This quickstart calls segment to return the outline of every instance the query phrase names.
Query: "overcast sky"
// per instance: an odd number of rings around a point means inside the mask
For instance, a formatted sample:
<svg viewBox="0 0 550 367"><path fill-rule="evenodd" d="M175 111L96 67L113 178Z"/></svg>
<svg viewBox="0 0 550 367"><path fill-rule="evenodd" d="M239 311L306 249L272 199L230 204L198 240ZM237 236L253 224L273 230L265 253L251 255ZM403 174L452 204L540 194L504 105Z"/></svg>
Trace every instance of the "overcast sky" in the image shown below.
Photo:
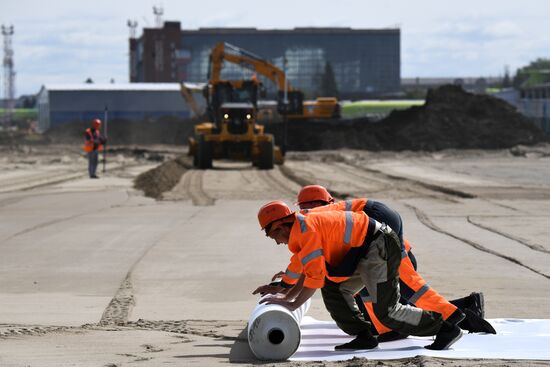
<svg viewBox="0 0 550 367"><path fill-rule="evenodd" d="M358 29L401 27L401 77L470 77L503 75L506 64L512 73L518 68L539 57L550 58L550 33L548 27L550 16L550 0L463 0L459 1L431 0L355 0L278 0L274 1L222 0L191 1L187 0L154 1L142 0L96 0L92 1L66 0L47 1L23 0L2 0L0 7L0 22L6 25L13 24L15 28L13 40L17 95L37 93L42 85L52 83L80 83L90 76L96 83L109 82L112 77L117 83L128 82L128 19L137 19L139 36L143 27L154 27L153 6L162 6L165 20L181 21L183 29L196 29L200 27L255 27L261 29L287 29L297 27L350 27Z"/></svg>

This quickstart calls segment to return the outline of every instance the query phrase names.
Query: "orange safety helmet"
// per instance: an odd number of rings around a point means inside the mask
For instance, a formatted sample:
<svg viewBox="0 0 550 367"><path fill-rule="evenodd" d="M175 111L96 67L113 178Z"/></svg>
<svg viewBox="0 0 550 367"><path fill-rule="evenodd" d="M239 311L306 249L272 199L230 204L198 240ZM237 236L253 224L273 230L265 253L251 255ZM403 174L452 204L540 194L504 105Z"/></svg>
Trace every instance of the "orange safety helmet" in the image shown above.
<svg viewBox="0 0 550 367"><path fill-rule="evenodd" d="M302 188L298 195L297 202L298 205L308 202L317 201L322 201L328 203L334 202L334 198L333 198L325 187L318 185L307 185Z"/></svg>
<svg viewBox="0 0 550 367"><path fill-rule="evenodd" d="M95 119L93 120L92 121L92 127L95 129L99 129L102 123L100 119Z"/></svg>
<svg viewBox="0 0 550 367"><path fill-rule="evenodd" d="M262 230L268 226L275 221L282 219L291 215L294 213L287 204L281 201L277 200L278 201L272 201L266 204L261 207L258 213L258 220Z"/></svg>

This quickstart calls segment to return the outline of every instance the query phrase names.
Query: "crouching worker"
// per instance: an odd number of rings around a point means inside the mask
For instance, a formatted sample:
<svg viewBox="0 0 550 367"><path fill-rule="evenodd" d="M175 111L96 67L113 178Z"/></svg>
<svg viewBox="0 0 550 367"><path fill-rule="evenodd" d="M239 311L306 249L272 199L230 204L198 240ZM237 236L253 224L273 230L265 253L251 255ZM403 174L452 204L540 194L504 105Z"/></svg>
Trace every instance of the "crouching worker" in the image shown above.
<svg viewBox="0 0 550 367"><path fill-rule="evenodd" d="M354 322L347 323L345 332L356 337L350 342L335 348L354 350L377 348L378 342L371 332L371 324L364 319L354 299L354 295L364 287L368 290L376 317L385 325L402 334L421 336L436 336L434 342L425 348L436 350L447 349L462 337L462 332L459 327L443 320L440 313L420 309L412 306L399 303L400 294L399 283L399 268L401 260L401 246L398 236L388 227L367 216L364 212L329 211L323 212L312 212L306 216L293 212L283 201L271 201L259 209L258 218L261 227L267 235L279 244L284 243L303 266L303 285L298 294L288 293L283 298L273 297L262 299L263 303L281 305L291 310L298 308L314 294L317 288L323 288L326 276L341 276L350 278L341 283L340 290L347 303L345 312L353 311ZM253 292L259 293L270 286L261 286Z"/></svg>

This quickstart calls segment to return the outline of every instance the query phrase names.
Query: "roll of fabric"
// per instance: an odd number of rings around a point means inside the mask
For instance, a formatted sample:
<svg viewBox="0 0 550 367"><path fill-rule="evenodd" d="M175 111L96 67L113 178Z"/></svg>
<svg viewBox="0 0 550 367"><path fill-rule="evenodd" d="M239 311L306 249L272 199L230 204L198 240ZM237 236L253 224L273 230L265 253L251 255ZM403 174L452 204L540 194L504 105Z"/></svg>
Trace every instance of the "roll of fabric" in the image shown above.
<svg viewBox="0 0 550 367"><path fill-rule="evenodd" d="M280 305L272 305L258 304L254 309L248 323L248 339L250 348L257 358L263 360L286 360L296 352L301 341L300 323L303 317L309 308L310 304L310 299L300 307L292 312Z"/></svg>

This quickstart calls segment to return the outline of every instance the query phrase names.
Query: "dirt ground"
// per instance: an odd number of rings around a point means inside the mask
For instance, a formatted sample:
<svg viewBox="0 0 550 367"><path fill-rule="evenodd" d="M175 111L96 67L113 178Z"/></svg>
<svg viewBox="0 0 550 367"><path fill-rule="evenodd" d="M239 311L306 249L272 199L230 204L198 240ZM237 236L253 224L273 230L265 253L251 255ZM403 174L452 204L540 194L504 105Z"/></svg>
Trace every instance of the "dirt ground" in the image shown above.
<svg viewBox="0 0 550 367"><path fill-rule="evenodd" d="M550 217L550 144L495 150L445 150L433 152L375 152L347 149L288 153L286 164L269 171L256 170L246 163L214 161L214 169L203 171L189 169L188 159L177 146L117 147L109 157L106 173L98 181L85 178L86 161L78 146L23 146L2 149L0 161L0 303L0 366L140 366L179 365L217 366L223 364L248 365L258 363L240 349L246 342L242 333L256 300L249 292L286 264L289 255L259 233L254 213L265 200L282 199L292 204L301 184L315 183L324 185L341 198L366 196L387 202L404 216L406 236L411 240L423 276L446 297L459 297L478 289L485 293L487 318L550 318L546 295L550 292L550 253L548 221ZM306 362L264 363L268 365L309 366L550 366L549 361L470 360L418 357L412 359L383 361L361 359L339 362ZM330 320L317 294L309 313L317 319ZM157 200L144 196L148 186Z"/></svg>
<svg viewBox="0 0 550 367"><path fill-rule="evenodd" d="M255 217L259 205L278 198L292 204L302 184L324 184L337 198L364 197L382 200L400 212L404 220L406 237L411 240L421 273L444 297L457 298L478 290L485 293L487 318L550 318L547 296L550 292L550 227L550 146L547 136L501 101L485 96L475 96L450 86L430 92L426 105L395 113L377 124L365 120L306 122L289 126L286 164L265 172L242 162L214 161L214 170L194 170L184 144L196 121L165 120L160 123L114 121L110 124L108 163L99 167L99 181L86 178L86 159L80 149L85 124L64 126L39 136L0 135L0 366L128 366L191 365L206 366L259 364L246 349L245 323L257 299L250 292L286 265L289 253L260 234ZM272 366L550 366L549 361L469 360L417 357L405 360L379 361L355 358L349 361L261 363ZM308 314L320 320L330 319L317 294ZM265 126L281 141L283 125Z"/></svg>

